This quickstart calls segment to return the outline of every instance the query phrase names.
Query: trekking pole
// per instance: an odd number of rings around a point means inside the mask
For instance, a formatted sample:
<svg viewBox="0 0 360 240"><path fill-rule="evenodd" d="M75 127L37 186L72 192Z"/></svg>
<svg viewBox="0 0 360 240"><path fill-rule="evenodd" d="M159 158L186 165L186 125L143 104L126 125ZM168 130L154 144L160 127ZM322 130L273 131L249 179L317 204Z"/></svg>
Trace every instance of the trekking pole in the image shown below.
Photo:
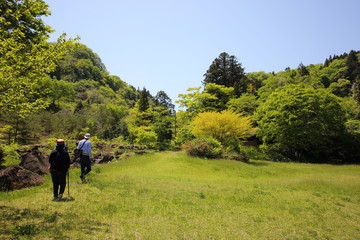
<svg viewBox="0 0 360 240"><path fill-rule="evenodd" d="M68 182L67 180L68 183L68 198L70 198L70 183L69 170L68 169L67 174Z"/></svg>

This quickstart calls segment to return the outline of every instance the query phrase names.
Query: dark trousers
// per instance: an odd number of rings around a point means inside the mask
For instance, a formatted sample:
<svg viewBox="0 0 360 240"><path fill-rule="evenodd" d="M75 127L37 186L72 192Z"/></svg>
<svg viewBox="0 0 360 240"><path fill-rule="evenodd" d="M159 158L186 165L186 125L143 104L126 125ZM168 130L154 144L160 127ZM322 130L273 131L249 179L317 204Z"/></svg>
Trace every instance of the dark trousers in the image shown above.
<svg viewBox="0 0 360 240"><path fill-rule="evenodd" d="M66 184L66 171L56 170L57 169L53 169L51 170L51 174L53 185L53 189L54 197L58 197L59 194L63 194L65 190Z"/></svg>
<svg viewBox="0 0 360 240"><path fill-rule="evenodd" d="M83 177L91 171L91 162L89 156L82 155L80 156L81 172L81 177Z"/></svg>

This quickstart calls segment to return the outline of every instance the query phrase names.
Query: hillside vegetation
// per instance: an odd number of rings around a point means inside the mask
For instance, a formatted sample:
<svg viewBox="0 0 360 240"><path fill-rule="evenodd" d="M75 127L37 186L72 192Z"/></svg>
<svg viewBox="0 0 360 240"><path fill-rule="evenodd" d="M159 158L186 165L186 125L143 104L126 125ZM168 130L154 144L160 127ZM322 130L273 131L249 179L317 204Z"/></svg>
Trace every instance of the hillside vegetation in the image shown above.
<svg viewBox="0 0 360 240"><path fill-rule="evenodd" d="M97 165L91 175L87 184L80 184L79 169L70 169L70 194L75 200L51 202L51 179L46 176L47 184L34 188L0 193L0 208L2 219L0 238L6 239L12 237L16 238L33 237L33 239L338 239L356 239L360 234L359 222L360 218L360 166L342 166L307 164L279 163L253 160L248 164L236 161L220 160L207 160L189 157L183 152L165 152L132 157L105 165Z"/></svg>
<svg viewBox="0 0 360 240"><path fill-rule="evenodd" d="M1 1L0 55L0 92L2 96L0 100L0 164L4 146L15 144L12 148L33 143L46 143L51 139L61 138L73 144L88 131L99 140L109 144L113 141L159 150L166 150L185 145L187 150L201 157L210 156L242 160L247 158L241 148L242 142L250 140L257 143L269 159L288 161L323 163L359 163L360 153L357 149L360 143L360 52L355 50L339 55L331 55L322 62L306 66L301 62L297 68L287 68L283 71L266 73L262 71L248 73L235 56L224 52L214 59L198 84L176 99L181 109L176 112L171 98L162 90L152 94L144 87L140 89L132 86L118 76L110 75L100 57L87 46L81 44L79 39L67 39L65 33L55 42L48 42L49 36L53 30L41 18L50 14L48 5L42 0ZM204 117L209 121L199 121Z"/></svg>

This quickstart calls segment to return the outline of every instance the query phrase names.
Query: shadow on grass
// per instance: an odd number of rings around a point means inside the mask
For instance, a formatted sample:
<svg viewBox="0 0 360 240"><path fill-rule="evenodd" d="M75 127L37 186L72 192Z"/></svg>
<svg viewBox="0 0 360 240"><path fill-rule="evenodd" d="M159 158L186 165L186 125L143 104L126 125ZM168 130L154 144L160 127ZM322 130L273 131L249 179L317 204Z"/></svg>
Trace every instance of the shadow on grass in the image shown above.
<svg viewBox="0 0 360 240"><path fill-rule="evenodd" d="M0 239L21 239L25 238L36 239L40 239L44 237L52 239L69 239L72 237L65 234L72 231L79 232L84 232L95 235L98 232L103 231L103 227L109 227L109 225L91 220L85 220L77 221L78 215L74 213L61 214L57 212L50 212L44 209L37 210L16 208L14 207L0 206L0 215L2 216L1 223L2 227L0 229ZM69 199L65 199L61 202L69 201Z"/></svg>
<svg viewBox="0 0 360 240"><path fill-rule="evenodd" d="M270 164L263 162L254 162L250 161L246 164L257 166L267 166Z"/></svg>
<svg viewBox="0 0 360 240"><path fill-rule="evenodd" d="M53 202L66 202L75 201L75 198L74 198L70 196L60 199L53 200Z"/></svg>

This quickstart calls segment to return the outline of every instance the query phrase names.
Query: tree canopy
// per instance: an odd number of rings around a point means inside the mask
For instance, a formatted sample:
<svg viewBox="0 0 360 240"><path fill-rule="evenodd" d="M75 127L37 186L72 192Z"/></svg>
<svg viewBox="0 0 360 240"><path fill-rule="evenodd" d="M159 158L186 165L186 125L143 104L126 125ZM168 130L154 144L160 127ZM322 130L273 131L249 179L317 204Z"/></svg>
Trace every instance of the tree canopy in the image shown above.
<svg viewBox="0 0 360 240"><path fill-rule="evenodd" d="M264 148L277 150L281 152L291 159L298 159L312 161L323 161L323 157L328 158L334 153L330 146L335 146L338 139L344 133L345 127L345 111L341 106L338 98L323 89L316 89L299 85L289 85L280 88L271 94L264 104L257 109L255 115L259 130L257 136L261 138Z"/></svg>
<svg viewBox="0 0 360 240"><path fill-rule="evenodd" d="M241 64L237 61L236 57L225 52L223 52L214 60L207 71L204 75L203 85L205 85L209 83L213 83L227 87L233 87L239 90L239 92L246 92L247 84L245 76L244 69Z"/></svg>

